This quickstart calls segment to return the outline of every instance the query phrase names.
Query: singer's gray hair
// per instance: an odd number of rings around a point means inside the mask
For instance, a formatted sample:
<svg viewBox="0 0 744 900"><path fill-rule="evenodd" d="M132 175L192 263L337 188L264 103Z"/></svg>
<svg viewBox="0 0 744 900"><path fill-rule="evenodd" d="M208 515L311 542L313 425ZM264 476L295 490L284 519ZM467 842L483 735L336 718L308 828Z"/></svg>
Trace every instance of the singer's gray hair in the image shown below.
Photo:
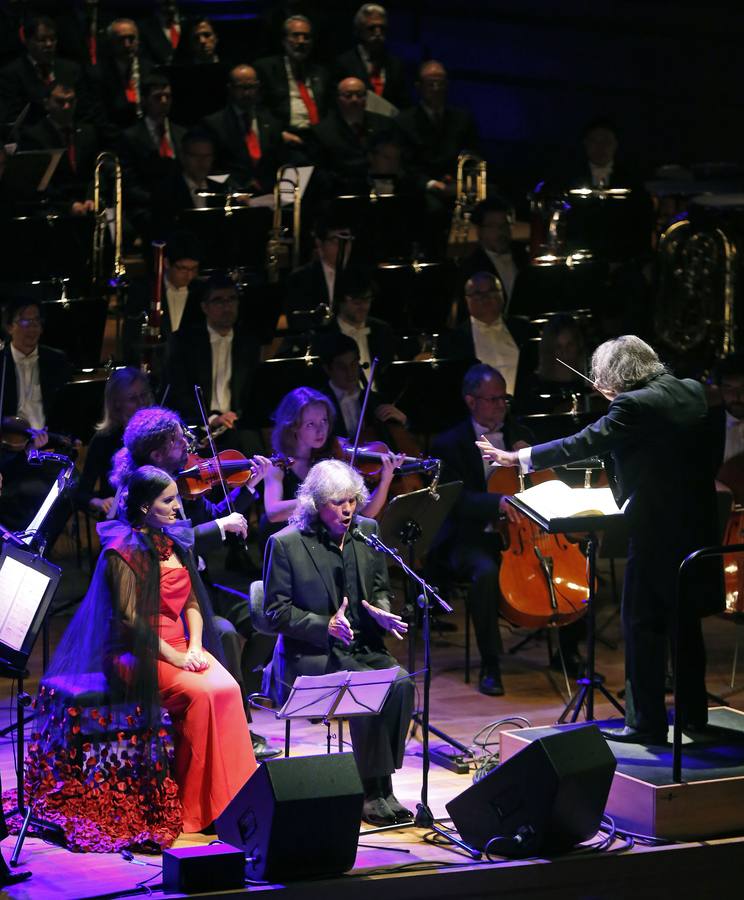
<svg viewBox="0 0 744 900"><path fill-rule="evenodd" d="M635 335L625 335L602 343L594 352L592 358L592 377L598 389L619 393L629 390L652 377L665 373L667 369L651 346Z"/></svg>
<svg viewBox="0 0 744 900"><path fill-rule="evenodd" d="M297 492L297 506L288 523L297 527L302 531L312 529L317 523L320 508L327 503L352 497L356 500L358 509L364 507L369 499L369 494L360 474L346 463L339 460L330 459L319 462L311 468Z"/></svg>

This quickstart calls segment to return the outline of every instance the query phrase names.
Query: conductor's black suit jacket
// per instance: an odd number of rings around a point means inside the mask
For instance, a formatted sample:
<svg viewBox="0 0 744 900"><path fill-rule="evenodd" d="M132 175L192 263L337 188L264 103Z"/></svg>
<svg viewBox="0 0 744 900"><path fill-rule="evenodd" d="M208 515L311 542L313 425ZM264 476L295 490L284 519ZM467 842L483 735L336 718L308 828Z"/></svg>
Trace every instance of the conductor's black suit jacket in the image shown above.
<svg viewBox="0 0 744 900"><path fill-rule="evenodd" d="M648 565L649 577L670 605L674 597L677 570L684 557L695 550L718 543L716 507L706 400L702 384L661 373L613 399L605 416L572 437L533 446L532 463L536 470L596 456L605 458L611 473L611 484L618 506L627 501L625 516L631 541L630 555ZM695 577L689 582L695 607L702 615L722 609L720 581L713 566L699 566Z"/></svg>
<svg viewBox="0 0 744 900"><path fill-rule="evenodd" d="M325 673L333 641L328 632L329 619L338 609L343 599L324 561L325 549L316 531L301 531L293 526L288 526L270 538L265 554L263 579L265 592L264 613L274 631L279 635L272 662L272 696L282 700L286 697L287 688L299 674L316 675ZM390 612L391 594L386 563L382 555L374 552L361 542L354 541L360 588L359 596L375 606ZM371 650L384 651L383 631L360 605L359 616L366 643ZM378 533L376 520L357 516L355 521L364 534Z"/></svg>

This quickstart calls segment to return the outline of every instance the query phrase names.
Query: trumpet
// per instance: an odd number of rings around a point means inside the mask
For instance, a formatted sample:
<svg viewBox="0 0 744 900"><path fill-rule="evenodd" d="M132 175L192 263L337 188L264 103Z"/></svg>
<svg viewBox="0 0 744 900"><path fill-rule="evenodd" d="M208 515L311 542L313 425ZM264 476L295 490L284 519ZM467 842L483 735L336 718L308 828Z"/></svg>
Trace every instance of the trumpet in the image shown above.
<svg viewBox="0 0 744 900"><path fill-rule="evenodd" d="M100 287L109 284L118 288L124 280L126 274L122 254L123 215L122 208L122 168L118 157L113 153L105 151L97 156L94 172L94 193L93 200L95 220L94 224L92 258L92 270L95 283ZM114 177L113 206L113 219L111 219L102 188L103 171L108 167L113 167ZM113 271L110 275L106 270L106 247L110 221L113 221L113 235L110 239L113 246Z"/></svg>
<svg viewBox="0 0 744 900"><path fill-rule="evenodd" d="M453 258L464 256L477 242L475 227L471 220L473 210L476 204L486 199L487 191L487 173L486 160L468 151L464 151L459 154L457 165L456 186L456 196L448 242L448 257Z"/></svg>
<svg viewBox="0 0 744 900"><path fill-rule="evenodd" d="M301 209L299 179L299 174L296 166L286 165L278 168L274 190L274 210L273 221L266 247L266 265L268 281L272 283L278 282L282 271L291 271L298 265L300 252ZM284 186L289 186L291 190L292 223L291 232L283 224L284 212L282 205L282 194Z"/></svg>

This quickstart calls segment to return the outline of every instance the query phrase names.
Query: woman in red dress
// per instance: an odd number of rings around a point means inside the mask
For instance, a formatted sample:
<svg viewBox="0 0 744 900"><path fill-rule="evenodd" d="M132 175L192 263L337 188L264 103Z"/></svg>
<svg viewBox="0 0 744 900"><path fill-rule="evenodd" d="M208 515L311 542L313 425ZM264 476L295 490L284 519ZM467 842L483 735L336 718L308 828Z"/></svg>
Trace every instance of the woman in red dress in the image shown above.
<svg viewBox="0 0 744 900"><path fill-rule="evenodd" d="M209 601L191 558L192 529L181 519L176 484L165 471L146 465L131 475L125 507L127 523L111 520L98 526L103 548L88 594L64 635L42 684L38 705L44 721L29 752L28 789L40 815L62 824L69 842L79 849L108 850L126 847L167 846L179 833L202 831L214 821L257 768L239 686L218 660L219 642L212 628ZM163 706L173 725L174 754L169 752L167 730L160 725ZM175 780L181 810L175 809L168 769Z"/></svg>

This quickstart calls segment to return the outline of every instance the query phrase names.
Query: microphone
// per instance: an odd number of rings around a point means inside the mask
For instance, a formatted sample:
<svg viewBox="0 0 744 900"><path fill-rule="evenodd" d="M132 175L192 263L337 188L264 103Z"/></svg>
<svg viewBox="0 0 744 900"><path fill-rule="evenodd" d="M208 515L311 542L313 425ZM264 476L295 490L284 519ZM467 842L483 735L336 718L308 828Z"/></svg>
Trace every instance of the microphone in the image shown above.
<svg viewBox="0 0 744 900"><path fill-rule="evenodd" d="M348 531L353 539L364 543L370 546L375 546L372 538L364 534L358 524L356 524Z"/></svg>

